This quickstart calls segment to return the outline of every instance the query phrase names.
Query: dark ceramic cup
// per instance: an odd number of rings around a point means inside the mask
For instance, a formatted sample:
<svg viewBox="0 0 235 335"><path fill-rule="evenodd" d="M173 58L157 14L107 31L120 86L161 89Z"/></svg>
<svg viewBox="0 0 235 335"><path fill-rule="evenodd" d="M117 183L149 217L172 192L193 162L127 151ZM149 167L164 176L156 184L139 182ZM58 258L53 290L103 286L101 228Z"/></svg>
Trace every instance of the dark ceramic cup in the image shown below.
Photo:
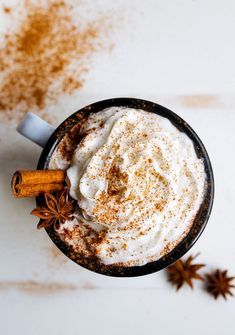
<svg viewBox="0 0 235 335"><path fill-rule="evenodd" d="M151 113L155 113L166 118L179 130L184 133L193 141L196 153L199 158L203 158L207 180L204 199L196 216L193 224L187 235L176 246L173 250L159 259L142 266L121 267L113 266L106 266L99 263L97 259L86 259L74 253L57 235L53 227L46 228L46 230L49 236L59 249L67 256L78 264L95 272L110 276L119 277L129 277L145 275L158 271L168 266L184 255L195 243L203 231L209 218L212 207L214 194L214 184L213 173L209 157L202 142L192 128L180 117L171 111L155 103L143 100L132 98L116 98L97 102L85 107L68 117L59 127L55 129L33 114L29 113L18 128L19 132L38 144L44 147L37 166L38 169L48 169L53 152L64 137L75 125L83 119L88 117L92 113L96 113L108 107L115 106L123 106L137 109L141 109ZM42 199L38 197L36 201L39 206Z"/></svg>

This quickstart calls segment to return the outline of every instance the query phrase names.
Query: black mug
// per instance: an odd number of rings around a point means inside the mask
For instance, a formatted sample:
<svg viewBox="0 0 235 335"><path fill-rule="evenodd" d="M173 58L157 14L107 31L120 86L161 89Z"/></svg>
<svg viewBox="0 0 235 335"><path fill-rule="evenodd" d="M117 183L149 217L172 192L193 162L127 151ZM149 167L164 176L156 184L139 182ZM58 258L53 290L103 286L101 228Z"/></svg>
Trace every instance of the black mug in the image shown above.
<svg viewBox="0 0 235 335"><path fill-rule="evenodd" d="M181 118L176 114L164 107L152 102L134 98L115 98L97 102L83 108L71 115L55 129L50 125L35 115L30 112L17 129L20 133L43 147L43 149L38 164L37 169L48 169L51 157L54 151L60 142L69 131L83 119L88 117L92 113L97 113L109 107L126 107L138 109L157 114L168 119L178 130L185 133L193 142L196 153L198 157L203 159L206 176L206 186L204 194L204 198L191 227L186 236L175 246L173 250L163 256L159 259L141 266L116 266L100 264L96 259L87 259L78 255L61 240L52 226L46 228L48 235L59 249L67 256L78 264L95 272L110 276L119 277L131 277L149 274L160 270L168 266L183 256L195 243L203 231L206 225L210 215L213 203L214 193L214 182L213 173L209 157L205 148L202 142L192 128ZM36 197L37 206L41 204L42 197Z"/></svg>

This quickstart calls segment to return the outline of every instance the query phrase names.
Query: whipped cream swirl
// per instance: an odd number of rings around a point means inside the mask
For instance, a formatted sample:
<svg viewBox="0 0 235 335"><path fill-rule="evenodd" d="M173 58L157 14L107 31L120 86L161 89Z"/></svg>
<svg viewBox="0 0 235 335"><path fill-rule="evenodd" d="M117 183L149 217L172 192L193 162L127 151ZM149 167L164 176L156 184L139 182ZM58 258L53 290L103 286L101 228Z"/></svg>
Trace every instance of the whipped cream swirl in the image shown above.
<svg viewBox="0 0 235 335"><path fill-rule="evenodd" d="M197 157L193 143L187 135L181 132L167 119L158 115L140 110L122 107L112 107L90 116L79 132L85 135L74 152L67 174L71 184L70 195L77 200L79 208L77 219L64 225L60 230L75 227L89 227L92 232L102 233L102 239L93 246L93 251L102 264L142 265L159 258L172 250L175 246L188 232L203 200L206 180L203 161ZM64 165L58 154L54 168L60 168L60 164ZM76 247L78 240L66 241Z"/></svg>

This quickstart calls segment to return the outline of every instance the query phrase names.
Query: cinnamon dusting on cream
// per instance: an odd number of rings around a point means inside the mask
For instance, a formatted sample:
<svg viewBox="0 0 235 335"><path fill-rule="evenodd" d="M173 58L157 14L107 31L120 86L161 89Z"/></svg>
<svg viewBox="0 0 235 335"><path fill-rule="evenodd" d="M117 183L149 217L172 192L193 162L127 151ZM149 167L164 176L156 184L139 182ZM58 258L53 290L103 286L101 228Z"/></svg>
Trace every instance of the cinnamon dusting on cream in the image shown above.
<svg viewBox="0 0 235 335"><path fill-rule="evenodd" d="M89 258L95 258L97 262L107 265L123 266L142 265L155 260L163 256L174 248L188 232L192 225L203 200L206 181L203 161L197 157L192 141L183 133L179 131L166 119L158 115L140 110L123 107L110 107L103 111L90 115L78 131L82 138L76 148L70 161L66 163L67 175L71 184L70 195L77 200L78 210L76 218L71 222L64 225L59 232L60 237L75 252ZM59 146L52 158L50 168L60 168L60 164L64 164Z"/></svg>

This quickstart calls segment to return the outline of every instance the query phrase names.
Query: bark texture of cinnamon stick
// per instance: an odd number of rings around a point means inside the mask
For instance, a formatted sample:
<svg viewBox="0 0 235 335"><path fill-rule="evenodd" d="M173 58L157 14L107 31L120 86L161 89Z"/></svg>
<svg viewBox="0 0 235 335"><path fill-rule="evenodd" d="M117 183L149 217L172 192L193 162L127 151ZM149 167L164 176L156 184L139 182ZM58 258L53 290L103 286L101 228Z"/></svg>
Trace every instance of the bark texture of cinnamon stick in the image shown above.
<svg viewBox="0 0 235 335"><path fill-rule="evenodd" d="M66 175L66 171L62 170L20 170L15 172L12 178L12 182L11 184L12 190L14 197L18 198L29 197L33 197L37 196L46 192L50 192L62 190L64 187Z"/></svg>

